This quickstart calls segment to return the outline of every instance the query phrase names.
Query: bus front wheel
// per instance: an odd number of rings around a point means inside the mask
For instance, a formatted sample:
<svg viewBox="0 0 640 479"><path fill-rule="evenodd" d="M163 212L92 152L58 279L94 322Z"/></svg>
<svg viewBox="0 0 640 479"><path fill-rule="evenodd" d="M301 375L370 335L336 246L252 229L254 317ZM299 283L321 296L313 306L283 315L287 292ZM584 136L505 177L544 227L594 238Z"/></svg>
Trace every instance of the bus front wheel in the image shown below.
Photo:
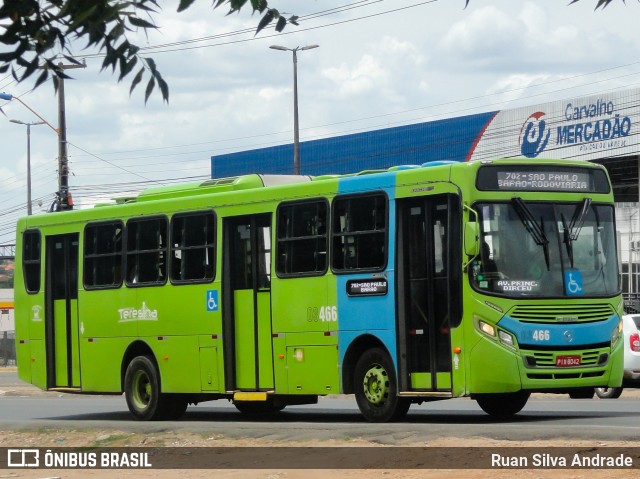
<svg viewBox="0 0 640 479"><path fill-rule="evenodd" d="M407 398L398 397L398 388L393 364L386 352L379 348L374 348L365 352L356 363L355 370L354 388L356 400L359 408L365 419L370 422L384 422L400 420L405 416L412 402Z"/></svg>
<svg viewBox="0 0 640 479"><path fill-rule="evenodd" d="M492 416L498 418L508 418L520 412L529 399L530 393L522 391L512 393L480 394L475 396L476 401L483 411Z"/></svg>
<svg viewBox="0 0 640 479"><path fill-rule="evenodd" d="M168 416L176 416L178 409L182 409L181 405L174 404L174 401L166 395L161 394L160 389L160 377L157 368L149 356L137 356L128 365L125 375L125 395L127 404L130 411L137 420L157 420L164 419Z"/></svg>

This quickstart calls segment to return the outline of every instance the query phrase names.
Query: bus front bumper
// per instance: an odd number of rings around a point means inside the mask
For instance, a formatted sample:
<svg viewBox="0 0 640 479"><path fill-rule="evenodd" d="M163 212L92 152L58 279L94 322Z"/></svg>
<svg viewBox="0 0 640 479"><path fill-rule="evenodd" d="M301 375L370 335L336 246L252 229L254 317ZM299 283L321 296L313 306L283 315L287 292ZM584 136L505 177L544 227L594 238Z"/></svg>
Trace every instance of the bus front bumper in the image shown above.
<svg viewBox="0 0 640 479"><path fill-rule="evenodd" d="M573 388L598 387L617 387L622 384L623 374L623 343L619 340L614 348L599 348L573 351L569 352L549 350L541 351L515 351L487 338L482 338L471 351L469 367L469 394L516 392L522 390L534 392L564 392ZM578 356L580 360L580 366L555 366L558 364L575 362Z"/></svg>

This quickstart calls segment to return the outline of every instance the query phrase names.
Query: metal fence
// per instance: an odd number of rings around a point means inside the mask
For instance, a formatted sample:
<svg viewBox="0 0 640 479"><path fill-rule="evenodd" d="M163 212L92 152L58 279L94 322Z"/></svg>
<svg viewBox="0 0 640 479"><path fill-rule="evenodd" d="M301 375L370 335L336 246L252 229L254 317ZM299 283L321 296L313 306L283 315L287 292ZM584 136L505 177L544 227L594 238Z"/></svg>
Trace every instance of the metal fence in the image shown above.
<svg viewBox="0 0 640 479"><path fill-rule="evenodd" d="M16 365L15 331L6 331L1 333L0 334L0 366Z"/></svg>
<svg viewBox="0 0 640 479"><path fill-rule="evenodd" d="M624 301L624 307L625 313L630 314L635 314L640 313L640 293L623 293Z"/></svg>

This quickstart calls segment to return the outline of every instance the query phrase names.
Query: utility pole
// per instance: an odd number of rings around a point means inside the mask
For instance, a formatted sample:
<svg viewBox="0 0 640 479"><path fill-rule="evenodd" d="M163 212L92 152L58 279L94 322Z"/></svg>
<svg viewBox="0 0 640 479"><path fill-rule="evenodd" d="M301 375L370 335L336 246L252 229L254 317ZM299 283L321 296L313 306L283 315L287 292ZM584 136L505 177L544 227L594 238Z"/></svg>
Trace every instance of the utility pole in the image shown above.
<svg viewBox="0 0 640 479"><path fill-rule="evenodd" d="M67 201L69 188L68 183L68 178L69 174L66 133L65 91L64 88L64 70L79 68L86 68L86 63L80 64L73 64L65 65L61 62L57 65L60 75L58 78L58 121L59 151L58 191L58 198L59 206L62 206Z"/></svg>
<svg viewBox="0 0 640 479"><path fill-rule="evenodd" d="M31 143L30 136L31 126L33 126L45 124L45 121L33 122L26 122L19 120L14 119L10 119L10 122L27 126L27 215L32 216L31 186L31 149L30 145Z"/></svg>
<svg viewBox="0 0 640 479"><path fill-rule="evenodd" d="M293 171L294 175L300 175L300 156L299 133L298 106L297 70L297 52L316 48L320 45L310 45L303 47L289 48L277 45L273 45L268 48L283 51L291 51L293 54L293 77L294 99L294 142L293 146L294 150L294 158Z"/></svg>

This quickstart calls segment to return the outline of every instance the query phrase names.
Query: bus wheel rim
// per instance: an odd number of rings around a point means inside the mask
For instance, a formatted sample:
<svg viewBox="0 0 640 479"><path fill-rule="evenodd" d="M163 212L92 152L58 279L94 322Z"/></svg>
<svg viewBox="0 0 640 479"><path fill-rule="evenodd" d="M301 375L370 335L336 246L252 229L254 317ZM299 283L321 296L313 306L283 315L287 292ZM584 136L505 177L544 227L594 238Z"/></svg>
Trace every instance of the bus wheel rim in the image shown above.
<svg viewBox="0 0 640 479"><path fill-rule="evenodd" d="M363 383L364 393L369 403L379 405L384 403L389 394L389 379L386 371L382 366L375 364L366 372Z"/></svg>
<svg viewBox="0 0 640 479"><path fill-rule="evenodd" d="M149 406L152 394L151 384L148 375L143 371L137 371L134 376L133 381L133 400L137 408L144 409Z"/></svg>

